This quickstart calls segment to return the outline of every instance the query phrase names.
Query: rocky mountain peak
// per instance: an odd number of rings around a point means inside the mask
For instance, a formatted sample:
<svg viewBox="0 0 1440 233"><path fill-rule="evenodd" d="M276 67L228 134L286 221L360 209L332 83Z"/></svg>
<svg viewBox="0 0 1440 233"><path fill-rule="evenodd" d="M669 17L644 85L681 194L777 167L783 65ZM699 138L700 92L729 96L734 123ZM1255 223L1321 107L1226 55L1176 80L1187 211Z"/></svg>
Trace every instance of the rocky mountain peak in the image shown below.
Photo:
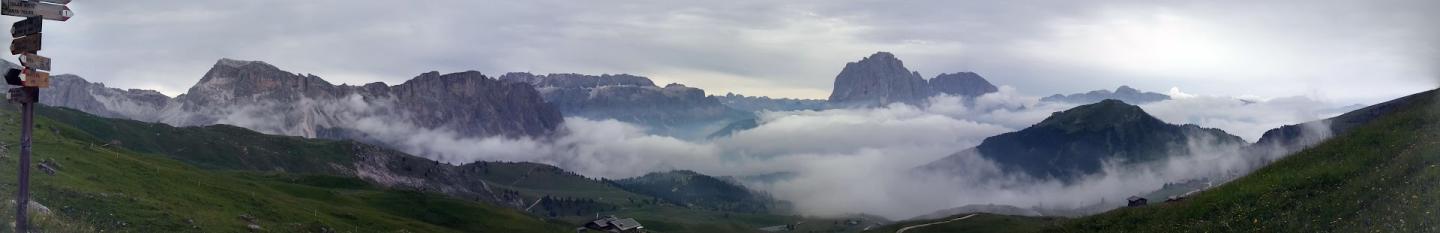
<svg viewBox="0 0 1440 233"><path fill-rule="evenodd" d="M891 53L885 52L878 52L857 62L847 63L841 72L836 78L830 101L851 104L869 105L884 104L895 102L917 102L929 96L930 92L926 82L917 72L913 72L904 67L903 63Z"/></svg>
<svg viewBox="0 0 1440 233"><path fill-rule="evenodd" d="M183 101L193 103L198 105L186 106L192 108L213 103L225 103L240 100L256 101L269 100L279 101L283 103L292 103L299 100L304 96L334 96L334 92L328 92L334 85L314 75L302 75L286 71L264 62L227 59L220 59L200 80L185 93L175 98Z"/></svg>
<svg viewBox="0 0 1440 233"><path fill-rule="evenodd" d="M240 68L254 65L259 66L263 66L267 67L271 69L278 69L271 65L262 61L255 61L239 60L227 58L222 58L216 62L216 66L223 66L235 68Z"/></svg>
<svg viewBox="0 0 1440 233"><path fill-rule="evenodd" d="M938 94L945 94L949 95L969 97L973 98L988 93L998 92L998 88L976 73L970 72L960 72L956 73L943 73L928 81L930 88Z"/></svg>
<svg viewBox="0 0 1440 233"><path fill-rule="evenodd" d="M927 81L917 72L908 70L900 59L888 52L878 52L855 62L848 63L837 77L829 101L844 106L870 106L887 104L896 102L916 104L922 102L931 96L940 94L973 97L998 91L996 87L974 72L945 73Z"/></svg>
<svg viewBox="0 0 1440 233"><path fill-rule="evenodd" d="M1114 93L1117 94L1138 94L1142 93L1138 90L1125 85L1121 85L1123 86L1118 87Z"/></svg>
<svg viewBox="0 0 1440 233"><path fill-rule="evenodd" d="M903 62L899 59L893 54L889 52L880 51L873 54L865 58L858 62L853 63L862 63L881 64L882 66L889 67L903 68Z"/></svg>

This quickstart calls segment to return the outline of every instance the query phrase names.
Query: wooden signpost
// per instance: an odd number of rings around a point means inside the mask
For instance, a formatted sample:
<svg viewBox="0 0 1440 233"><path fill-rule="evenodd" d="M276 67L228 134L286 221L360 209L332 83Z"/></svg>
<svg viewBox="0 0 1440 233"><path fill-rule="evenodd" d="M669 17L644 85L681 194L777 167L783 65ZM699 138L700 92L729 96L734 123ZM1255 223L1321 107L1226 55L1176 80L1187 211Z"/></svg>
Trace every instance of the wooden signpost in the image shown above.
<svg viewBox="0 0 1440 233"><path fill-rule="evenodd" d="M41 32L43 24L42 25L43 19L41 18L28 18L13 24L11 30L12 38L17 37L21 37L26 35L37 34Z"/></svg>
<svg viewBox="0 0 1440 233"><path fill-rule="evenodd" d="M21 17L30 17L39 16L47 20L65 21L72 17L73 13L66 5L49 3L41 0L4 0L0 2L4 8L0 10L0 14ZM64 0L57 0L54 2L60 2Z"/></svg>
<svg viewBox="0 0 1440 233"><path fill-rule="evenodd" d="M27 18L12 25L11 32L13 38L10 48L12 54L20 55L21 69L11 69L5 73L5 79L7 84L21 86L9 90L9 101L21 103L22 112L18 190L16 196L16 209L15 232L29 232L28 205L30 201L29 192L29 174L31 164L32 138L34 123L34 105L39 102L39 89L48 87L49 81L50 59L36 54L42 47L43 20L66 21L74 15L67 5L71 0L0 0L0 14Z"/></svg>
<svg viewBox="0 0 1440 233"><path fill-rule="evenodd" d="M21 54L20 61L22 66L40 70L50 71L50 58L31 53Z"/></svg>
<svg viewBox="0 0 1440 233"><path fill-rule="evenodd" d="M11 55L16 55L24 53L31 54L38 52L41 48L42 44L42 34L37 33L13 39L10 49Z"/></svg>
<svg viewBox="0 0 1440 233"><path fill-rule="evenodd" d="M22 86L28 87L47 88L49 83L50 76L48 72L39 71L31 68L26 67L28 68L22 72L23 80L24 80Z"/></svg>

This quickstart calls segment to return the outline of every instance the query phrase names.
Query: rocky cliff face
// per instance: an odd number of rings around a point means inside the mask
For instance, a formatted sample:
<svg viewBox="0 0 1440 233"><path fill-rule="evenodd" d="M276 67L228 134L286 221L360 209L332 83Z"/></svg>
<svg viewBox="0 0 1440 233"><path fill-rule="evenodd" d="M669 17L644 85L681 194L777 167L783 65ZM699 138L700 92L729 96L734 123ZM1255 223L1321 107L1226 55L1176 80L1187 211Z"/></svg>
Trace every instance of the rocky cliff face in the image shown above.
<svg viewBox="0 0 1440 233"><path fill-rule="evenodd" d="M61 74L51 76L51 86L40 93L41 104L53 106L64 106L101 116L115 118L125 118L130 115L140 115L153 114L165 105L170 98L158 92L151 90L140 90L136 89L124 90L106 87L103 83L91 83L75 75ZM21 68L19 65L0 59L0 69L9 68Z"/></svg>
<svg viewBox="0 0 1440 233"><path fill-rule="evenodd" d="M878 52L860 61L848 63L836 78L833 91L829 99L831 103L850 106L872 106L899 102L900 103L919 104L931 96L942 94L961 96L972 98L999 90L977 74L970 72L943 74L929 80L924 79L918 72L908 70L898 58L887 52Z"/></svg>
<svg viewBox="0 0 1440 233"><path fill-rule="evenodd" d="M533 84L547 102L551 103L568 116L575 116L596 119L613 119L650 126L658 133L672 134L672 136L688 136L674 134L698 127L718 126L735 120L754 117L751 113L733 109L720 103L718 99L706 95L703 90L678 84L670 84L663 87L656 86L648 78L630 75L600 75L562 74L536 75L528 73L510 73L500 77L500 80Z"/></svg>
<svg viewBox="0 0 1440 233"><path fill-rule="evenodd" d="M41 104L55 106L63 106L106 117L117 118L128 118L128 116L153 116L169 102L170 97L155 91L134 89L124 90L106 87L103 83L91 83L77 76L67 74L51 76L51 87L41 91Z"/></svg>
<svg viewBox="0 0 1440 233"><path fill-rule="evenodd" d="M896 102L915 103L928 97L931 92L926 82L919 73L908 70L899 59L889 52L879 52L857 62L847 63L835 80L833 92L829 98L831 102L866 105L875 104L886 104Z"/></svg>
<svg viewBox="0 0 1440 233"><path fill-rule="evenodd" d="M937 94L944 94L957 96L974 97L989 93L998 92L998 88L976 73L970 72L961 72L957 73L941 74L929 80L928 83L931 89Z"/></svg>
<svg viewBox="0 0 1440 233"><path fill-rule="evenodd" d="M1138 104L1142 104L1167 100L1171 99L1171 96L1153 92L1143 92L1127 86L1121 86L1113 92L1106 90L1097 90L1084 93L1080 93L1068 95L1060 95L1058 94L1042 98L1042 101L1086 104L1099 102L1103 100L1110 99L1120 100L1127 103Z"/></svg>
<svg viewBox="0 0 1440 233"><path fill-rule="evenodd" d="M290 73L263 62L222 59L209 70L202 79L185 94L170 99L155 91L114 89L73 76L61 75L54 81L52 90L42 91L42 104L69 107L99 115L184 126L223 124L235 125L266 133L319 138L353 139L392 146L404 139L405 135L388 135L400 130L441 130L465 137L505 136L510 137L546 137L563 121L560 112L544 102L539 93L526 83L503 82L472 71L442 75L436 72L422 74L402 84L392 86L381 83L373 83L362 86L334 85L316 76Z"/></svg>

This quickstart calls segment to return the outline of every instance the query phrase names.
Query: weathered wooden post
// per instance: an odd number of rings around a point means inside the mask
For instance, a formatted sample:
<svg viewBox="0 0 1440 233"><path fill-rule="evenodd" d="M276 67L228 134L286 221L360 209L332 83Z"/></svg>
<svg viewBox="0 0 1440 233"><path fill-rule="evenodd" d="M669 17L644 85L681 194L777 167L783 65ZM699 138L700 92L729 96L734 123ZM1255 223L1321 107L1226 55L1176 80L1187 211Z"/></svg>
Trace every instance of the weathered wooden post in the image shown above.
<svg viewBox="0 0 1440 233"><path fill-rule="evenodd" d="M5 75L6 83L20 87L9 89L10 100L21 104L22 119L18 176L18 188L16 196L16 232L28 232L29 181L34 121L34 106L39 100L39 89L48 87L50 64L50 59L36 54L41 49L43 20L67 21L73 14L66 4L71 0L3 0L0 4L0 14L27 18L14 24L11 29L13 39L10 50L13 55L19 55L23 69L10 69Z"/></svg>

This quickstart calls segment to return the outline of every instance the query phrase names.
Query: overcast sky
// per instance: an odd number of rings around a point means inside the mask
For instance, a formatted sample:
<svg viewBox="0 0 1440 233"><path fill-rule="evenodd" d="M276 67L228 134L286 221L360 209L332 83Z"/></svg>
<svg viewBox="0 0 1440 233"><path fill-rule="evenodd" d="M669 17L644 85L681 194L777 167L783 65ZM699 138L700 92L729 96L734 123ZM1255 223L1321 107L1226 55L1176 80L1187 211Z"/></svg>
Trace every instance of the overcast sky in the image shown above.
<svg viewBox="0 0 1440 233"><path fill-rule="evenodd" d="M448 1L256 0L234 1L157 0L78 0L70 4L77 16L68 22L47 22L43 55L53 57L56 73L73 73L114 87L152 89L171 95L182 94L219 58L265 61L292 72L316 74L334 83L360 84L378 81L397 84L426 71L455 72L474 69L492 75L518 71L541 73L628 73L651 77L659 83L677 82L706 89L711 94L735 93L784 97L825 98L842 66L877 51L891 51L927 78L943 72L976 71L998 85L1013 85L1021 94L1042 95L1114 88L1121 85L1162 92L1176 86L1189 94L1272 97L1303 95L1343 103L1373 103L1438 86L1440 1L1109 1L784 1L762 0L712 1Z"/></svg>

